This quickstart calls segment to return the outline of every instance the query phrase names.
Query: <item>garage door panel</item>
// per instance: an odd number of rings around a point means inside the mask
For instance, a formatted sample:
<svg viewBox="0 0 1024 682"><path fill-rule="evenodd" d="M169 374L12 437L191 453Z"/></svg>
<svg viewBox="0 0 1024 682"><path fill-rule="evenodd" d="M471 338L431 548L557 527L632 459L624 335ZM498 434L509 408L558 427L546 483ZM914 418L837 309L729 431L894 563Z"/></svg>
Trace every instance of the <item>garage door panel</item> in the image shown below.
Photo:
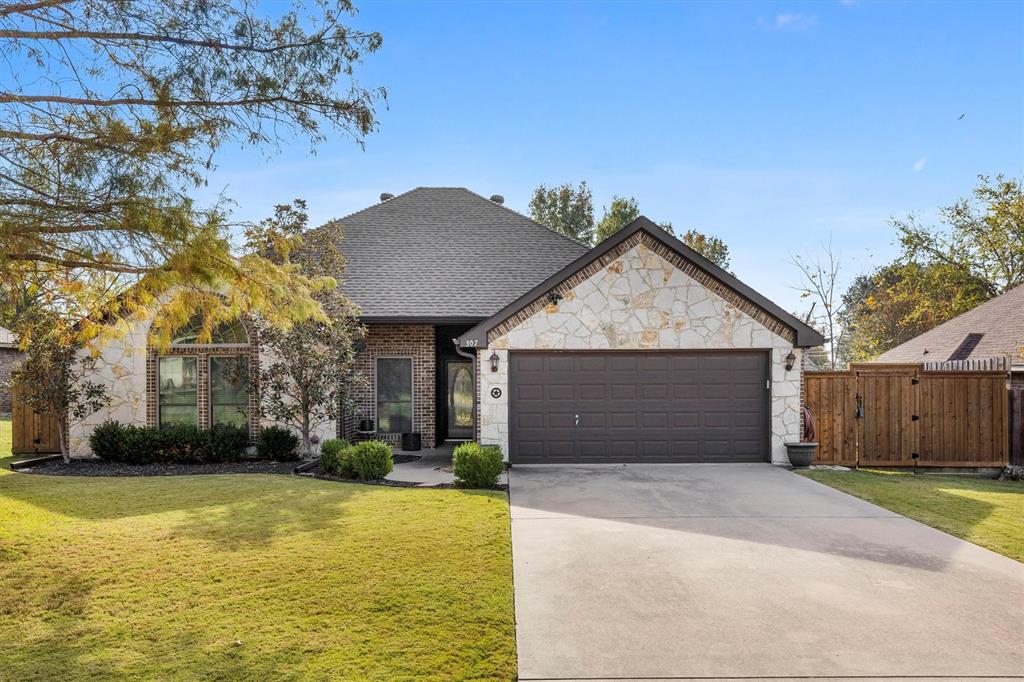
<svg viewBox="0 0 1024 682"><path fill-rule="evenodd" d="M767 354L759 352L669 352L653 351L597 352L510 352L511 461L516 462L676 462L765 461L767 457Z"/></svg>

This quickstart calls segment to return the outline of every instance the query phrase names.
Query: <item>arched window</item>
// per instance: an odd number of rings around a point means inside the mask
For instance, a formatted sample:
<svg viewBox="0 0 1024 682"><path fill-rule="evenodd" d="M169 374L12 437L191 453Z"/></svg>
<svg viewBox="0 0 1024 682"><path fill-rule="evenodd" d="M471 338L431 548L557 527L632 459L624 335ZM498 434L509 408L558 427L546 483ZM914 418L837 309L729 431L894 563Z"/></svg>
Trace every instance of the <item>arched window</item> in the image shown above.
<svg viewBox="0 0 1024 682"><path fill-rule="evenodd" d="M249 429L254 418L254 408L250 400L250 371L255 362L252 358L254 350L244 324L241 320L221 324L213 329L209 343L199 343L198 339L202 326L202 317L197 315L173 334L170 351L155 358L156 389L154 422L162 428L180 424L193 424L206 428L221 424L229 424Z"/></svg>

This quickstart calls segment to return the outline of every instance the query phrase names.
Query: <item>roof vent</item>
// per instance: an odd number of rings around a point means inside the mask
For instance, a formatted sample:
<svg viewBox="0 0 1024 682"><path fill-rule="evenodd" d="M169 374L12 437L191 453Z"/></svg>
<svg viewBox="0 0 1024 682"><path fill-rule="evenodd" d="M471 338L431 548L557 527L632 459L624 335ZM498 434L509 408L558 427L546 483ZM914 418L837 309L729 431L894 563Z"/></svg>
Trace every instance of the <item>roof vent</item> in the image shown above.
<svg viewBox="0 0 1024 682"><path fill-rule="evenodd" d="M380 200L381 202L385 202L389 200L394 198L394 195L390 193L385 192L380 195Z"/></svg>
<svg viewBox="0 0 1024 682"><path fill-rule="evenodd" d="M491 201L499 205L503 205L504 201L504 196L497 194L495 194L490 197L490 201Z"/></svg>

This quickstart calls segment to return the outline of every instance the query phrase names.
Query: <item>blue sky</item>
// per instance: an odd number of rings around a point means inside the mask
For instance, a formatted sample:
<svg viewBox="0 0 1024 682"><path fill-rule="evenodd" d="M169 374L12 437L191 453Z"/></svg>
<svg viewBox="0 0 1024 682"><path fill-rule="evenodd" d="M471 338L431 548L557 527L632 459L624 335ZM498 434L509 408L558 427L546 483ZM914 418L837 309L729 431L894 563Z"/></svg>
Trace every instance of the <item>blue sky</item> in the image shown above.
<svg viewBox="0 0 1024 682"><path fill-rule="evenodd" d="M503 193L508 206L526 213L531 190L539 183L589 181L598 214L614 193L635 196L647 217L722 236L732 249L732 268L741 279L792 311L801 307L788 254L815 250L830 237L846 257L847 278L887 261L896 253L888 217L914 212L925 218L970 190L978 173L1024 176L1024 3L545 3L362 3L354 25L383 33L383 49L366 60L356 75L364 85L388 88L388 108L379 110L380 129L366 139L365 151L339 135L310 155L308 142L298 141L269 159L254 150L224 149L209 187L238 201L237 218L254 219L269 214L274 204L305 198L315 223L371 205L381 192L399 193L420 185L465 186L484 195Z"/></svg>

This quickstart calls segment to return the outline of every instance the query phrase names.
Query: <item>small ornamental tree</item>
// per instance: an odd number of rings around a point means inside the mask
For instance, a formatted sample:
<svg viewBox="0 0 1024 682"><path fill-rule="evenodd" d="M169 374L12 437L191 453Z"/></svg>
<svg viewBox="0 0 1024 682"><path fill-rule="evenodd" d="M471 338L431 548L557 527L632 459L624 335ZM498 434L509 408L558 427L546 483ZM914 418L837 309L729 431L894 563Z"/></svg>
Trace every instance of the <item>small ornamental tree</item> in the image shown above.
<svg viewBox="0 0 1024 682"><path fill-rule="evenodd" d="M21 400L38 412L57 414L61 453L66 463L70 461L68 430L98 410L109 402L106 385L90 380L95 374L96 359L75 342L73 326L53 314L35 310L30 324L31 332L26 349L27 355L15 378Z"/></svg>
<svg viewBox="0 0 1024 682"><path fill-rule="evenodd" d="M340 418L348 398L346 389L354 384L354 342L363 336L363 329L350 309L345 312L332 312L327 321L311 319L285 328L270 326L261 327L258 334L263 360L258 375L259 393L263 415L297 430L301 435L303 457L312 456L311 436L318 427Z"/></svg>

